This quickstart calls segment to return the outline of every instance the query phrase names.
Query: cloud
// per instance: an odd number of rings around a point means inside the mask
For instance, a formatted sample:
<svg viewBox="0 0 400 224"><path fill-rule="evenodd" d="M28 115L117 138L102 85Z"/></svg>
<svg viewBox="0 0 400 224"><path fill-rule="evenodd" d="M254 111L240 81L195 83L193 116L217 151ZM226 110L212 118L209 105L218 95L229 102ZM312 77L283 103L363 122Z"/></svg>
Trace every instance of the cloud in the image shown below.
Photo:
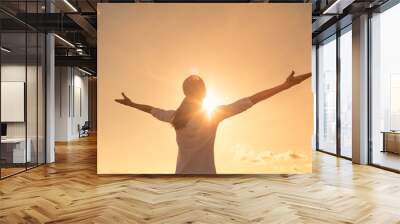
<svg viewBox="0 0 400 224"><path fill-rule="evenodd" d="M259 150L250 145L241 144L237 144L231 148L234 154L234 160L237 161L242 162L253 165L265 165L270 163L281 162L293 162L310 159L303 154L294 152L289 150L281 153L275 153L269 150Z"/></svg>

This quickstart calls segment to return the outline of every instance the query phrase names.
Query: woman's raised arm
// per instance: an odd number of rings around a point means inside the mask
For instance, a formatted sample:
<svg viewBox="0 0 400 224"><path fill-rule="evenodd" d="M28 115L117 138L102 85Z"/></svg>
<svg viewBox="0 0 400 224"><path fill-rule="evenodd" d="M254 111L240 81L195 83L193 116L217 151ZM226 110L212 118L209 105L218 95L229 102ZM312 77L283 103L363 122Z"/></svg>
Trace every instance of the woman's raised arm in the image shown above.
<svg viewBox="0 0 400 224"><path fill-rule="evenodd" d="M253 106L253 105L274 95L302 82L310 77L312 73L307 73L302 75L294 76L294 70L289 76L288 76L283 84L274 87L269 89L264 90L253 95L249 97L246 97L235 102L227 105L223 105L216 108L215 115L216 119L220 121L227 118L231 117L244 111L248 109Z"/></svg>
<svg viewBox="0 0 400 224"><path fill-rule="evenodd" d="M147 113L151 113L151 110L154 108L151 106L143 104L139 104L134 102L122 92L122 94L121 92L123 98L121 99L115 99L115 101L119 103L142 111Z"/></svg>
<svg viewBox="0 0 400 224"><path fill-rule="evenodd" d="M253 104L255 104L268 98L274 95L292 87L302 82L311 77L311 73L308 73L300 75L294 76L295 72L293 70L291 73L286 79L284 83L269 89L264 90L257 93L249 97Z"/></svg>

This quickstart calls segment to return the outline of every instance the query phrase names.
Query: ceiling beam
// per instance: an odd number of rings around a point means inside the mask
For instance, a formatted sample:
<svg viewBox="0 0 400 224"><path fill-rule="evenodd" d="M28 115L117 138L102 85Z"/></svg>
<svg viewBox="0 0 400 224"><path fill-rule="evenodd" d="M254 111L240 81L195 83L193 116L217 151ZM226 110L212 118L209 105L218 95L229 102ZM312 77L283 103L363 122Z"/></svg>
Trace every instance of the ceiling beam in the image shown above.
<svg viewBox="0 0 400 224"><path fill-rule="evenodd" d="M345 9L355 1L356 0L337 0L333 2L329 5L323 10L323 14L332 14L330 15L338 14L342 14Z"/></svg>
<svg viewBox="0 0 400 224"><path fill-rule="evenodd" d="M86 32L89 36L89 37L91 37L86 40L89 41L92 46L95 46L97 41L97 32L96 28L91 25L85 17L79 14L68 14L67 16L72 20L78 25L82 28L82 30Z"/></svg>
<svg viewBox="0 0 400 224"><path fill-rule="evenodd" d="M96 58L89 56L55 56L55 64L56 66L60 66L83 67L87 67L96 72L97 62Z"/></svg>

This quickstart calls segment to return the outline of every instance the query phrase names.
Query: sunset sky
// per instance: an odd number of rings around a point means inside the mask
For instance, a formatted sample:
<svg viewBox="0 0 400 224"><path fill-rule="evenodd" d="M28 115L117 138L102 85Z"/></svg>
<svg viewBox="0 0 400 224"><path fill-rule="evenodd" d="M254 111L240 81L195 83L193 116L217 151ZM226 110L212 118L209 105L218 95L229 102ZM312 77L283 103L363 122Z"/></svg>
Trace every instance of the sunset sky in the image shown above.
<svg viewBox="0 0 400 224"><path fill-rule="evenodd" d="M174 129L168 124L159 121L147 114L115 103L114 99L120 97L120 92L124 92L134 101L166 109L176 109L183 98L182 83L189 74L198 74L203 78L212 97L211 104L226 104L259 91L282 83L293 69L299 74L311 71L311 5L305 4L155 4L103 4L99 6L98 37L98 173L174 173L177 153ZM247 111L222 122L218 129L215 146L215 154L217 173L299 173L311 171L311 147L313 106L312 102L311 81L307 81L256 105Z"/></svg>

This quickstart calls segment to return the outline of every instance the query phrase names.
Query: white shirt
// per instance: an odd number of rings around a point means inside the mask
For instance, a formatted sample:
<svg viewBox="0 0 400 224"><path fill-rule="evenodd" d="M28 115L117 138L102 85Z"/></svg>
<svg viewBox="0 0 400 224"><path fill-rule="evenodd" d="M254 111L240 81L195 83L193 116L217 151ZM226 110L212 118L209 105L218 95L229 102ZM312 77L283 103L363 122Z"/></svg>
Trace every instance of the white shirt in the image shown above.
<svg viewBox="0 0 400 224"><path fill-rule="evenodd" d="M176 167L176 174L215 174L216 170L214 160L214 143L218 125L222 120L242 112L250 108L253 104L249 98L244 98L231 104L220 106L215 109L215 113L209 117L205 111L204 112L194 115L188 122L184 128L176 130L176 141L178 145L178 155ZM153 108L150 113L160 121L171 123L174 117L175 110L165 110L157 108Z"/></svg>

